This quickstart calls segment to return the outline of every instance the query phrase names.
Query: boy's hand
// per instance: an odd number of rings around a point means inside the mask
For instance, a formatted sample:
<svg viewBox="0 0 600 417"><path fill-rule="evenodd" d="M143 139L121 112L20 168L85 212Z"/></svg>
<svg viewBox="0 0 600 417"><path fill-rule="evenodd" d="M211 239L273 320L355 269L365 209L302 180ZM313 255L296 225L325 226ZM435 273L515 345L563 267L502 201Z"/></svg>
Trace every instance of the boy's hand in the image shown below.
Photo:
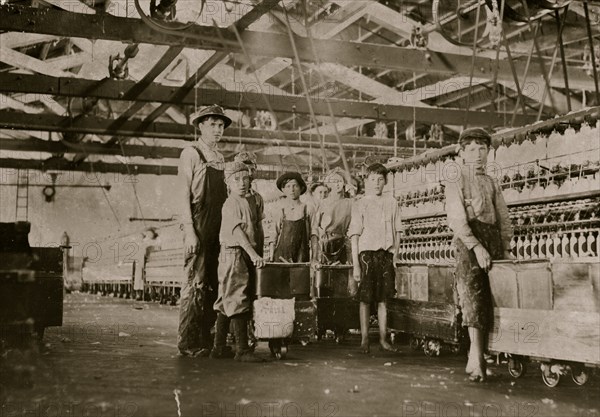
<svg viewBox="0 0 600 417"><path fill-rule="evenodd" d="M361 281L361 267L358 263L353 266L353 278L357 283Z"/></svg>
<svg viewBox="0 0 600 417"><path fill-rule="evenodd" d="M312 260L311 263L311 268L315 271L319 271L317 270L321 269L321 263L316 260Z"/></svg>
<svg viewBox="0 0 600 417"><path fill-rule="evenodd" d="M516 259L511 250L505 250L504 253L504 259L508 259L511 260Z"/></svg>
<svg viewBox="0 0 600 417"><path fill-rule="evenodd" d="M185 248L185 254L188 255L195 253L197 251L199 243L199 240L194 230L192 228L191 230L187 229L184 236Z"/></svg>
<svg viewBox="0 0 600 417"><path fill-rule="evenodd" d="M253 263L257 268L261 268L265 266L265 261L262 257L258 256L252 256L251 259Z"/></svg>
<svg viewBox="0 0 600 417"><path fill-rule="evenodd" d="M489 270L491 266L491 258L488 252L481 244L477 244L473 249L477 259L477 261L479 265L485 272L489 271Z"/></svg>
<svg viewBox="0 0 600 417"><path fill-rule="evenodd" d="M349 279L348 282L348 292L350 296L351 297L355 297L358 292L358 282L353 279Z"/></svg>

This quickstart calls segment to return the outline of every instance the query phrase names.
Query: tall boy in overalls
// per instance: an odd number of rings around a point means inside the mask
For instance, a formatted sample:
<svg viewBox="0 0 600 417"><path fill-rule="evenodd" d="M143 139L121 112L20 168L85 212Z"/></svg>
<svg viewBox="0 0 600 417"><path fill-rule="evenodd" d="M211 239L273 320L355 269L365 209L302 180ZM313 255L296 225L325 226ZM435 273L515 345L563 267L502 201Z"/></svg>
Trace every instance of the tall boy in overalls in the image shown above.
<svg viewBox="0 0 600 417"><path fill-rule="evenodd" d="M223 135L224 129L231 124L231 119L225 115L221 106L213 105L192 115L192 122L200 132L198 140L191 146L184 148L181 154L178 174L183 191L181 203L181 220L184 233L184 260L185 279L182 287L178 335L178 348L181 355L188 356L208 356L212 343L210 331L215 322L216 316L213 305L217 298L218 282L217 270L220 247L219 236L222 208L227 196L223 170L224 156L218 151L217 144Z"/></svg>
<svg viewBox="0 0 600 417"><path fill-rule="evenodd" d="M472 381L481 382L486 379L486 368L483 355L485 338L491 323L493 307L488 274L492 260L511 258L510 245L512 234L508 210L499 184L485 173L491 138L487 132L480 128L465 129L460 135L459 142L460 150L458 155L462 158L461 175L457 181L447 181L445 189L448 224L454 234L454 241L457 250L456 267L456 282L463 325L467 327L471 343L466 371Z"/></svg>

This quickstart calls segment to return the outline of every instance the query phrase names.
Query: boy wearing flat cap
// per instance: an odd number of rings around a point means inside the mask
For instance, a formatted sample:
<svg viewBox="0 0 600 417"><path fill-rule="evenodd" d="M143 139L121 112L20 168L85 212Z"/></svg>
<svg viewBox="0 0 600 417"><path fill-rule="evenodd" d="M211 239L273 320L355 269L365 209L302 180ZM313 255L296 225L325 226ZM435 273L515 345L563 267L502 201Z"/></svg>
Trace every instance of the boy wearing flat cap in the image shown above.
<svg viewBox="0 0 600 417"><path fill-rule="evenodd" d="M221 106L214 105L203 109L192 115L191 120L200 133L198 140L190 146L184 148L180 156L178 175L182 190L180 203L181 211L181 226L184 233L184 271L185 275L181 296L178 336L178 347L180 355L189 356L208 356L212 343L210 331L216 321L213 305L217 297L217 274L219 251L219 229L221 221L221 211L227 195L223 171L223 156L219 151L217 145L223 134L225 128L231 124L231 119L225 115Z"/></svg>
<svg viewBox="0 0 600 417"><path fill-rule="evenodd" d="M236 343L236 349L235 360L245 362L263 362L248 348L248 323L254 298L254 285L256 278L256 268L264 267L264 259L257 253L257 249L262 243L257 240L256 224L246 196L250 173L246 164L239 162L233 162L226 165L225 170L225 181L231 193L222 207L222 219L219 236L221 247L219 258L218 277L219 285L218 298L214 306L217 316L215 342L210 356L215 359L229 357L228 352L225 348L227 332L231 320L233 326Z"/></svg>
<svg viewBox="0 0 600 417"><path fill-rule="evenodd" d="M461 174L458 181L447 182L445 187L446 207L449 226L454 234L454 242L457 251L456 268L457 289L462 315L463 326L467 327L471 343L466 371L473 382L483 382L486 377L486 369L484 357L484 339L489 329L492 311L492 301L488 274L492 260L511 258L510 245L512 233L508 210L499 184L485 173L491 137L483 128L472 128L462 131L459 140L459 155L462 159Z"/></svg>
<svg viewBox="0 0 600 417"><path fill-rule="evenodd" d="M280 203L278 207L274 209L273 215L273 219L275 227L275 237L274 241L270 243L272 256L272 260L276 262L289 262L296 263L309 261L309 240L311 224L310 215L306 205L300 201L299 197L306 192L307 188L306 184L298 172L289 172L283 174L277 179L276 184L279 190L283 192L285 197Z"/></svg>

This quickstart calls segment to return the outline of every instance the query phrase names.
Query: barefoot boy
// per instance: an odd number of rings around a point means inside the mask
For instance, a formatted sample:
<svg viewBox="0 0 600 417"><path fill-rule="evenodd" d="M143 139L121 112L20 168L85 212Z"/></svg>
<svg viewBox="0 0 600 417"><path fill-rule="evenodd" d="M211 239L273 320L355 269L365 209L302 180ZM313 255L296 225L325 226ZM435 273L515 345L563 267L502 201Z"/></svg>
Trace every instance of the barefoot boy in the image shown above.
<svg viewBox="0 0 600 417"><path fill-rule="evenodd" d="M353 204L351 220L348 233L352 241L353 277L359 284L357 297L360 301L361 347L361 352L369 354L369 344L368 335L371 304L377 303L380 338L380 349L388 351L396 351L386 340L387 332L387 321L386 300L394 294L395 286L394 252L400 238L401 228L401 222L398 202L391 196L382 194L386 181L388 171L382 164L374 163L367 168L367 177L365 183L366 195Z"/></svg>

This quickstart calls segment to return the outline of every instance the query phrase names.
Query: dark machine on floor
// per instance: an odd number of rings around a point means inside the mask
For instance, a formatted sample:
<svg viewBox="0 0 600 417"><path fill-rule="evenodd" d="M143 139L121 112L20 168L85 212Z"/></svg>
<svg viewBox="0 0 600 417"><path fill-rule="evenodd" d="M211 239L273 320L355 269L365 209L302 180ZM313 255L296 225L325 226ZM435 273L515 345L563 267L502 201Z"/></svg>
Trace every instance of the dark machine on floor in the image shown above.
<svg viewBox="0 0 600 417"><path fill-rule="evenodd" d="M60 247L33 248L29 246L28 236L30 229L30 222L17 222L0 224L0 371L16 383L30 384L32 371L31 358L37 350L37 342L41 342L46 328L52 326L61 326L63 317L63 253Z"/></svg>

